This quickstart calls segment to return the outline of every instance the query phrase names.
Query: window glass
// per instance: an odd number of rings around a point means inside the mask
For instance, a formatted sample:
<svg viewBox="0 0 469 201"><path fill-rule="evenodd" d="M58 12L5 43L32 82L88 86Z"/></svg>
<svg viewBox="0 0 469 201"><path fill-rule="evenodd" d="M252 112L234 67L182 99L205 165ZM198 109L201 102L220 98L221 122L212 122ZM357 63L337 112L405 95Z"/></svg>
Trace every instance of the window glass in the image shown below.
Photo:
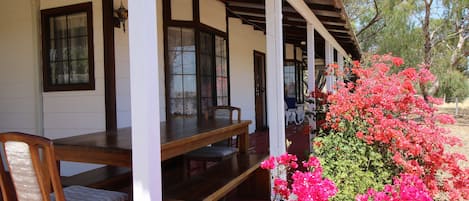
<svg viewBox="0 0 469 201"><path fill-rule="evenodd" d="M94 67L92 43L92 27L88 26L92 24L91 13L91 3L85 3L65 7L42 10L42 16L43 40L45 45L43 49L44 91L82 90L87 90L94 89Z"/></svg>
<svg viewBox="0 0 469 201"><path fill-rule="evenodd" d="M208 108L215 105L229 105L229 100L227 58L226 39L208 30L204 31L192 28L185 27L167 26L167 62L168 98L168 114L170 118L185 117L191 117L203 115ZM196 47L196 40L198 46Z"/></svg>
<svg viewBox="0 0 469 201"><path fill-rule="evenodd" d="M291 98L295 98L296 96L296 69L295 62L291 61L287 61L285 62L284 71L284 80L285 96Z"/></svg>
<svg viewBox="0 0 469 201"><path fill-rule="evenodd" d="M216 85L217 91L216 89L217 97L217 105L227 105L229 104L228 97L229 96L228 91L228 78L226 48L226 39L222 37L218 36L215 36L215 50L216 80Z"/></svg>
<svg viewBox="0 0 469 201"><path fill-rule="evenodd" d="M200 68L201 90L201 112L204 113L210 107L214 105L213 94L213 84L214 86L213 79L214 69L213 65L214 51L213 37L212 34L204 32L200 32Z"/></svg>
<svg viewBox="0 0 469 201"><path fill-rule="evenodd" d="M168 27L168 61L169 89L168 87L169 95L169 111L172 116L193 116L197 115L197 106L196 102L197 96L195 51L194 30L190 28L172 27Z"/></svg>

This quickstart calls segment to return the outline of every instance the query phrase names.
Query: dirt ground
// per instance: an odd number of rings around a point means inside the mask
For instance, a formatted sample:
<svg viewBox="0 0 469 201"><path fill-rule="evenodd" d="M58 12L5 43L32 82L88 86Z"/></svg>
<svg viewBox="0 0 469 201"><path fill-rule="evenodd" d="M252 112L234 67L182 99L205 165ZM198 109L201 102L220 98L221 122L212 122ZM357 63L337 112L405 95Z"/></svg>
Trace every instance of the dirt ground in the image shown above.
<svg viewBox="0 0 469 201"><path fill-rule="evenodd" d="M458 106L459 110L458 111L458 115L455 115L456 109L456 103L447 103L443 105L439 106L440 112L451 114L456 116L457 123L453 125L444 125L451 130L451 134L461 139L463 143L463 147L451 147L450 150L466 155L467 159L469 159L469 99L466 99L463 103L459 103ZM466 163L461 164L466 167L469 167L469 162L464 162Z"/></svg>

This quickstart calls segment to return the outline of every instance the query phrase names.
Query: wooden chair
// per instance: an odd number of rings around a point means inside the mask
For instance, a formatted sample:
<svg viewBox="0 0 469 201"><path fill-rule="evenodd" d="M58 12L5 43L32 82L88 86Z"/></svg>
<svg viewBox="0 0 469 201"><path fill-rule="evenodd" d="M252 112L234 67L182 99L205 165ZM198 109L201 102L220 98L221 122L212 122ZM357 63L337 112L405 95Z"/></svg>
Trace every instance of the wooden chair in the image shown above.
<svg viewBox="0 0 469 201"><path fill-rule="evenodd" d="M235 154L238 152L237 146L238 142L236 138L235 138L233 143L233 138L229 138L220 142L215 143L210 146L203 147L201 148L185 154L185 163L187 167L189 176L191 168L190 165L190 161L194 160L197 161L202 161L203 163L204 171L207 167L207 162L216 162L231 158ZM209 120L214 118L221 119L226 119L233 120L234 112L238 113L237 114L236 118L239 122L241 118L241 112L240 108L235 107L231 106L216 106L209 108L205 115L205 119L209 121Z"/></svg>
<svg viewBox="0 0 469 201"><path fill-rule="evenodd" d="M128 201L128 195L124 193L96 189L80 186L73 186L62 188L52 141L46 138L38 136L20 133L2 133L0 136L0 142L3 147L5 155L5 160L11 176L13 186L9 186L7 182L7 175L3 165L0 165L0 177L3 200L8 201L7 195L9 191L15 190L18 201L49 201L53 200L62 201Z"/></svg>

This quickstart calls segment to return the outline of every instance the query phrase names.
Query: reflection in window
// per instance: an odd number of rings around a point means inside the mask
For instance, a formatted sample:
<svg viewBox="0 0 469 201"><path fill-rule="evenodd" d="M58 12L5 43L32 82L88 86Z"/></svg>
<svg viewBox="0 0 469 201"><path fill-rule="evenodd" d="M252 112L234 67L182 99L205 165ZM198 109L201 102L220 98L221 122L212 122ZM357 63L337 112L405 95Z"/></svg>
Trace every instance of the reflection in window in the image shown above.
<svg viewBox="0 0 469 201"><path fill-rule="evenodd" d="M44 31L43 38L44 42L43 53L44 91L94 89L92 36L91 17L91 3L86 3L66 7L50 9L42 11L42 26Z"/></svg>
<svg viewBox="0 0 469 201"><path fill-rule="evenodd" d="M213 60L214 56L213 45L213 38L211 34L204 32L200 32L200 65L201 95L201 112L204 113L210 107L214 105L213 94L213 87L214 85L213 80L214 72L213 74L214 69Z"/></svg>
<svg viewBox="0 0 469 201"><path fill-rule="evenodd" d="M222 37L216 36L215 37L215 42L216 74L216 80L217 86L216 84L217 91L216 89L217 97L217 105L229 105L228 82L227 57L226 48L226 39Z"/></svg>
<svg viewBox="0 0 469 201"><path fill-rule="evenodd" d="M194 36L194 30L189 28L172 27L168 27L168 45L169 95L169 111L172 116L192 116L197 115L197 98L196 75L195 43Z"/></svg>
<svg viewBox="0 0 469 201"><path fill-rule="evenodd" d="M169 94L168 99L169 104L168 111L169 118L180 117L192 117L204 114L208 108L217 105L229 105L228 75L227 62L226 38L218 35L209 30L203 31L192 28L168 26L167 35L167 53L168 57L167 62L168 67L167 71L168 89ZM197 48L195 41L197 36Z"/></svg>
<svg viewBox="0 0 469 201"><path fill-rule="evenodd" d="M293 61L285 61L284 72L284 86L285 92L284 92L286 97L295 98L297 89L296 86L296 69L295 62Z"/></svg>

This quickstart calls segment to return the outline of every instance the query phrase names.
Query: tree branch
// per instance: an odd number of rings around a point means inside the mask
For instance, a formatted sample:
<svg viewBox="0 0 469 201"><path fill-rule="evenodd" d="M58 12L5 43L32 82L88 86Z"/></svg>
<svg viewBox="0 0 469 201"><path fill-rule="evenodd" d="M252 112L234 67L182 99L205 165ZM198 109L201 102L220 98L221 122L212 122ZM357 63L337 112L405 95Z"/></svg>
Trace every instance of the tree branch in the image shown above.
<svg viewBox="0 0 469 201"><path fill-rule="evenodd" d="M371 27L371 26L383 18L380 15L380 13L378 5L376 0L374 0L375 14L375 15L371 21L355 35L358 37L361 34L367 29Z"/></svg>

